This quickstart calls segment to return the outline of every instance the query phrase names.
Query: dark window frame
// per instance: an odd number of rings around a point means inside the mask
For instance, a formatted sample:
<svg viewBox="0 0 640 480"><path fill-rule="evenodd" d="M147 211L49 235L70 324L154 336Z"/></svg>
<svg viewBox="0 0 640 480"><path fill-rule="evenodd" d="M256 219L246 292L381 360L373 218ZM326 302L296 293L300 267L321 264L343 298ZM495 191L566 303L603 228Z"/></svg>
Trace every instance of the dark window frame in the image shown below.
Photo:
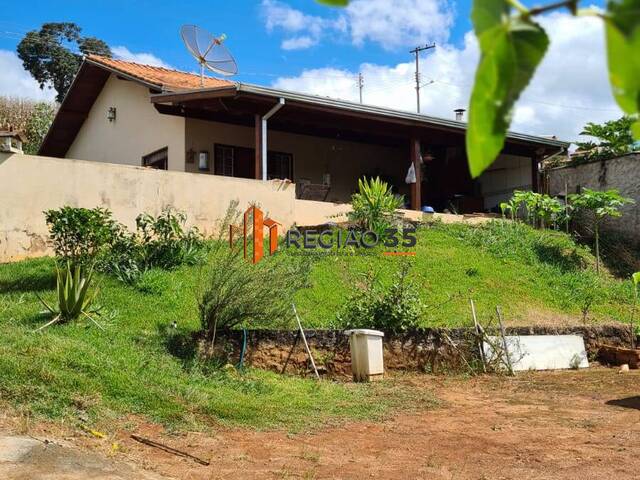
<svg viewBox="0 0 640 480"><path fill-rule="evenodd" d="M294 155L291 153L279 151L273 151L269 150L267 153L267 169L268 179L277 178L282 179L287 178L292 181L294 176ZM285 176L284 178L280 177L269 177L270 168L268 168L269 164L269 159L271 155L281 155L289 157L289 164L288 168L289 172L289 176Z"/></svg>
<svg viewBox="0 0 640 480"><path fill-rule="evenodd" d="M218 173L217 169L218 161L218 148L226 148L231 149L233 155L231 169L231 173L230 177L234 177L235 166L234 164L236 160L236 150L238 147L233 145L217 143L214 143L213 150L213 162L212 169L209 170L213 172L214 175L226 176L230 176L223 173ZM224 165L222 168L224 169Z"/></svg>

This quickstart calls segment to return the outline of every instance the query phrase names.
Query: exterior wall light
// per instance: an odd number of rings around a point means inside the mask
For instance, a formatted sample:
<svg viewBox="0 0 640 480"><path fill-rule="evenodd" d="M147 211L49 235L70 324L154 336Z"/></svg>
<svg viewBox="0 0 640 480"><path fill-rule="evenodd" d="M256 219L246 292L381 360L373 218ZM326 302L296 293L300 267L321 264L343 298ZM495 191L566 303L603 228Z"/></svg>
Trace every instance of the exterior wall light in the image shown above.
<svg viewBox="0 0 640 480"><path fill-rule="evenodd" d="M199 154L198 158L198 162L199 170L202 171L208 171L210 170L209 165L209 152L207 151L200 151Z"/></svg>
<svg viewBox="0 0 640 480"><path fill-rule="evenodd" d="M111 122L115 122L116 118L116 107L109 107L107 117L110 123Z"/></svg>

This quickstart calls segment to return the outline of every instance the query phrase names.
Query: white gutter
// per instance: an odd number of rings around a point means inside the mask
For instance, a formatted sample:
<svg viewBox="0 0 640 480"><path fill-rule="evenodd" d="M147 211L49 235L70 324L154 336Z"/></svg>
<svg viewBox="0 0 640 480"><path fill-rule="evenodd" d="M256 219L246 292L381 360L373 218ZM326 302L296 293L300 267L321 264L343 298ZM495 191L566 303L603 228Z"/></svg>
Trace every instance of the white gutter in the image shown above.
<svg viewBox="0 0 640 480"><path fill-rule="evenodd" d="M262 130L261 140L262 152L262 180L267 181L267 155L268 151L267 132L267 121L282 108L285 104L285 99L280 96L278 103L271 108L266 114L262 116L261 124Z"/></svg>

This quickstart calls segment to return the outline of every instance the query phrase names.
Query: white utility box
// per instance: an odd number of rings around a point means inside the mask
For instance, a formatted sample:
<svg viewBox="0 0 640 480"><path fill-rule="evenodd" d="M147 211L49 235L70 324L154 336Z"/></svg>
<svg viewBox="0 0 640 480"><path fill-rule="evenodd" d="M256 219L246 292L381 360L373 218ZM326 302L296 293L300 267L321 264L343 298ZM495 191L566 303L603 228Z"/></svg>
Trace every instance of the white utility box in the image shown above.
<svg viewBox="0 0 640 480"><path fill-rule="evenodd" d="M350 343L352 370L354 381L372 381L382 379L384 374L383 353L383 332L369 329L356 329L346 331L345 334L349 335Z"/></svg>

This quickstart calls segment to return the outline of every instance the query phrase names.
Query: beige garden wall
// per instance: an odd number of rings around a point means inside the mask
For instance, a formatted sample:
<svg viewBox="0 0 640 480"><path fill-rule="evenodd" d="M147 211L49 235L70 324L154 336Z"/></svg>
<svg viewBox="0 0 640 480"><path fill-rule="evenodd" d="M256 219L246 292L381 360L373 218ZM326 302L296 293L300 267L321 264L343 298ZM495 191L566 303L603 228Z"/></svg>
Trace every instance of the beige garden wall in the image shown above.
<svg viewBox="0 0 640 480"><path fill-rule="evenodd" d="M350 204L299 200L295 199L295 184L281 181L263 181L181 172L164 171L124 165L47 157L0 153L0 263L51 254L47 243L48 231L43 214L45 210L59 208L66 205L86 208L103 207L112 211L115 219L131 228L135 228L135 217L142 212L157 214L165 207L172 206L187 213L189 224L194 225L207 235L215 234L220 220L224 216L231 201L237 201L239 210L243 210L256 202L268 216L279 222L284 232L293 225L308 226L344 221L350 208ZM476 223L485 219L435 213L431 218L446 222L468 222ZM424 219L422 212L403 210L404 217L408 220L418 221Z"/></svg>
<svg viewBox="0 0 640 480"><path fill-rule="evenodd" d="M131 227L135 227L135 218L140 212L159 213L163 207L171 205L187 213L189 221L208 234L213 233L219 219L224 216L230 201L237 200L241 209L248 207L250 203L257 202L268 215L280 222L286 229L294 223L295 185L276 181L266 182L217 176L153 170L145 168L77 160L0 153L0 262L4 262L48 254L46 225L42 211L67 205L89 208L99 206L109 208L117 220Z"/></svg>

